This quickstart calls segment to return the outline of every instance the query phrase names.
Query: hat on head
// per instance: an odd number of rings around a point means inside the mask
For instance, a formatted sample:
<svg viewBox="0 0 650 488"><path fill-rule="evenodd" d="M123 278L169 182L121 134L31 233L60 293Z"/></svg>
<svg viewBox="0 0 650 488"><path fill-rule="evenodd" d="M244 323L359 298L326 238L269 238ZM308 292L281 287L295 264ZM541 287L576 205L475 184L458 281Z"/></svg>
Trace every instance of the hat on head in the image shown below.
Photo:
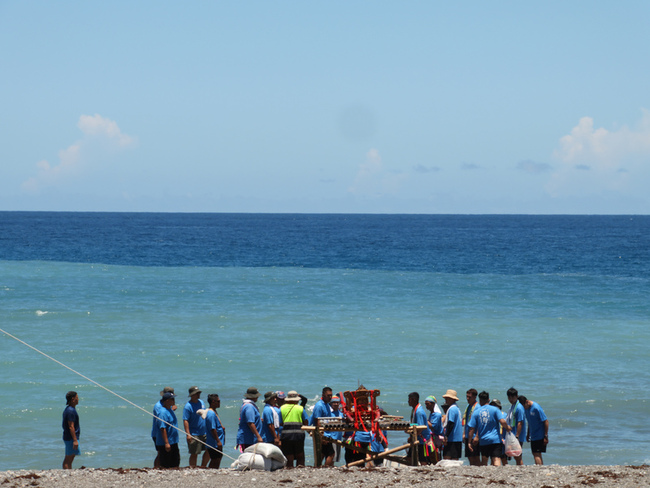
<svg viewBox="0 0 650 488"><path fill-rule="evenodd" d="M160 393L161 396L165 395L164 394L169 392L174 393L174 388L170 387L164 387L164 388Z"/></svg>
<svg viewBox="0 0 650 488"><path fill-rule="evenodd" d="M333 402L340 402L340 398L337 396L332 396L331 401L330 399L330 403Z"/></svg>
<svg viewBox="0 0 650 488"><path fill-rule="evenodd" d="M253 387L249 387L251 388L248 388L246 393L244 397L245 399L249 399L257 401L260 395L259 391L255 388Z"/></svg>
<svg viewBox="0 0 650 488"><path fill-rule="evenodd" d="M425 402L430 402L436 404L437 404L437 400L436 400L435 396L431 395L426 397Z"/></svg>
<svg viewBox="0 0 650 488"><path fill-rule="evenodd" d="M267 403L272 400L272 399L277 397L276 393L272 391L269 391L264 394L264 402Z"/></svg>
<svg viewBox="0 0 650 488"><path fill-rule="evenodd" d="M188 396L190 397L196 394L200 394L202 392L199 388L198 386L193 386L188 389L189 394Z"/></svg>
<svg viewBox="0 0 650 488"><path fill-rule="evenodd" d="M277 398L281 400L287 399L286 398L286 394L282 391L277 391L276 394Z"/></svg>
<svg viewBox="0 0 650 488"><path fill-rule="evenodd" d="M460 400L459 399L455 390L449 389L448 389L446 393L443 396L443 398L450 398L456 401Z"/></svg>
<svg viewBox="0 0 650 488"><path fill-rule="evenodd" d="M175 394L171 392L165 392L162 397L161 402L164 402L170 399L171 399L175 398Z"/></svg>
<svg viewBox="0 0 650 488"><path fill-rule="evenodd" d="M291 390L293 391L289 391L287 397L285 401L288 402L299 402L301 399L300 395L295 391Z"/></svg>
<svg viewBox="0 0 650 488"><path fill-rule="evenodd" d="M490 405L500 408L502 408L502 404L501 404L500 400L496 399L492 399L490 402Z"/></svg>

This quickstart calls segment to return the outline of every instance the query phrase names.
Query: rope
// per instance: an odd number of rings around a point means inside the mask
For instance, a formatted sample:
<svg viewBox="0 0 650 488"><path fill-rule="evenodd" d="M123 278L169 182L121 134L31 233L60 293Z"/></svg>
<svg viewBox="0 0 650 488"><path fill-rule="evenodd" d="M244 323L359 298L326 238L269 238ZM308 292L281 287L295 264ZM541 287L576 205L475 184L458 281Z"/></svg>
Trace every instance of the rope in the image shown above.
<svg viewBox="0 0 650 488"><path fill-rule="evenodd" d="M185 431L174 425L158 417L144 408L132 402L124 397L86 376L36 348L26 342L4 330L0 328L0 332L4 333L4 334L54 362L86 380L109 393L117 397L123 401L175 429L181 433L187 435ZM214 450L235 461L237 459L230 456L216 448L209 445L205 442L194 436L190 436L208 448Z"/></svg>

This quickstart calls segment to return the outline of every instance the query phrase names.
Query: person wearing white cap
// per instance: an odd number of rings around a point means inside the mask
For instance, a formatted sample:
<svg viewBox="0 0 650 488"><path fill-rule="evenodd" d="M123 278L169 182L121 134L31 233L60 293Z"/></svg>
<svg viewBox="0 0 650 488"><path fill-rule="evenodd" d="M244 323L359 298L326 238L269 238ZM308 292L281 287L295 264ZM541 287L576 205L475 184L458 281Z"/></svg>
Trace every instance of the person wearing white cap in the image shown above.
<svg viewBox="0 0 650 488"><path fill-rule="evenodd" d="M287 459L287 467L293 467L294 458L297 466L305 466L305 459L304 446L305 434L301 427L308 424L308 418L302 406L298 404L301 400L300 395L295 391L289 391L285 403L281 408L283 427L281 438L281 448L283 453Z"/></svg>

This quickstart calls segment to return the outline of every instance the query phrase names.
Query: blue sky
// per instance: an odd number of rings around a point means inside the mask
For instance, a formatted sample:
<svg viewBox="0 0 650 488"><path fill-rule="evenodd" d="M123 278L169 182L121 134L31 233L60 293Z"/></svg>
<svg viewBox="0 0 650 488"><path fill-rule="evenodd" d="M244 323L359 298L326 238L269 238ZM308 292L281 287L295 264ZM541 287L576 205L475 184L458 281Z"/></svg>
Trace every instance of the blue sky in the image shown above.
<svg viewBox="0 0 650 488"><path fill-rule="evenodd" d="M650 205L650 1L444 2L327 1L163 2L0 1L0 210L266 212L648 214Z"/></svg>

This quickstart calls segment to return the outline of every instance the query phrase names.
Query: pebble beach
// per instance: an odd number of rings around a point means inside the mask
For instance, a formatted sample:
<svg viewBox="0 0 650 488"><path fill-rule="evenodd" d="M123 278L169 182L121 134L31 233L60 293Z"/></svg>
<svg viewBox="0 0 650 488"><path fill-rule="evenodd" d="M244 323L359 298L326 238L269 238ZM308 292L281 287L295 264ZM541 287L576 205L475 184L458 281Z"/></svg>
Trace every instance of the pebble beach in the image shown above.
<svg viewBox="0 0 650 488"><path fill-rule="evenodd" d="M637 487L650 485L650 466L568 466L550 465L546 466L528 466L480 467L462 466L456 467L348 468L317 469L312 467L279 470L274 472L256 471L238 471L231 469L208 470L184 468L167 470L149 469L87 469L28 471L0 471L0 488L26 487L63 488L118 487L157 488L161 486L182 486L186 488L218 488L249 487L253 485L310 488L367 486L397 488L418 485L445 488L464 486L515 486L519 488L560 488L590 486L605 487Z"/></svg>

